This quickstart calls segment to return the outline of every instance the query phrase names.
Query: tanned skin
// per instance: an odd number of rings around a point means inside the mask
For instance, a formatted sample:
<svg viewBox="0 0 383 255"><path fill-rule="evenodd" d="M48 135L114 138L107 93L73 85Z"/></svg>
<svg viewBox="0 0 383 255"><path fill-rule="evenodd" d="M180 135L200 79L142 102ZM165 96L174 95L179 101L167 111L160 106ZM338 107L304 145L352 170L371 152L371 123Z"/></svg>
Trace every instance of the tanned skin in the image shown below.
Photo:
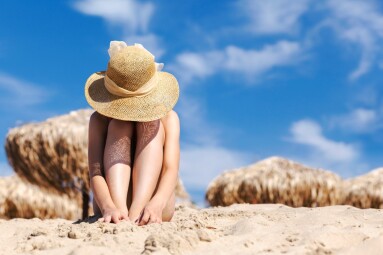
<svg viewBox="0 0 383 255"><path fill-rule="evenodd" d="M169 221L173 218L175 203L175 189L178 177L180 153L180 122L177 113L172 110L165 116L157 120L146 122L123 121L107 117L95 112L91 115L89 126L88 159L90 183L94 197L93 202L94 212L99 221L118 223L122 220L129 220L139 225Z"/></svg>

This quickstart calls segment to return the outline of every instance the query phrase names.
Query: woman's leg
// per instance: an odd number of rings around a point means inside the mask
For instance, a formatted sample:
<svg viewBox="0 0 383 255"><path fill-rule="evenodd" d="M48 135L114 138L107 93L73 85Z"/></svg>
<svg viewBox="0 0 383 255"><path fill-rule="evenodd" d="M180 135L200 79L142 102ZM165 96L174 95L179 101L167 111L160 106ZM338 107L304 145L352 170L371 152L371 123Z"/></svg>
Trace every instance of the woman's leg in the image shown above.
<svg viewBox="0 0 383 255"><path fill-rule="evenodd" d="M175 189L172 193L165 206L162 213L162 221L170 221L172 218L174 214L175 208L175 200L176 202L175 195ZM161 177L163 173L161 172L156 188L153 194L154 195L156 194Z"/></svg>
<svg viewBox="0 0 383 255"><path fill-rule="evenodd" d="M168 201L163 211L162 216L162 221L170 221L172 218L174 214L175 208L175 192L174 190Z"/></svg>
<svg viewBox="0 0 383 255"><path fill-rule="evenodd" d="M115 205L124 215L128 216L127 197L131 172L131 164L132 160L131 149L131 141L134 129L134 122L112 119L109 124L107 137L104 154L105 177L107 182L112 199Z"/></svg>
<svg viewBox="0 0 383 255"><path fill-rule="evenodd" d="M145 206L152 197L160 176L163 160L163 150L165 135L162 123L159 119L148 122L136 122L136 135L137 141L132 175L133 186L132 203L129 209L129 218L133 221L137 219Z"/></svg>
<svg viewBox="0 0 383 255"><path fill-rule="evenodd" d="M88 156L89 176L91 179L95 176L100 176L104 179L104 174L103 157L106 138L107 134L108 126L110 118L102 115L95 111L90 117L89 125L88 140ZM93 210L95 215L102 216L101 211L94 196L93 197ZM92 180L90 183L91 189L94 194L93 184Z"/></svg>

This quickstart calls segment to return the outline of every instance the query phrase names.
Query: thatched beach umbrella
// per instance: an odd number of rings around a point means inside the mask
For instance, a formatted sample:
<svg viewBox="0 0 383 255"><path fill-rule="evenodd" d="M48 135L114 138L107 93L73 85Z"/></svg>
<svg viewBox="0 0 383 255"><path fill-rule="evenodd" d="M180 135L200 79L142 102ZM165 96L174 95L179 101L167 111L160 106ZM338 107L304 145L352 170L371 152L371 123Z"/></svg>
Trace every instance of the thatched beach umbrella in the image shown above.
<svg viewBox="0 0 383 255"><path fill-rule="evenodd" d="M81 206L75 201L65 194L61 195L53 194L47 190L40 189L39 187L22 180L16 175L12 176L4 177L0 177L0 217L8 219L15 218L33 218L35 217L43 219L50 218L63 218L71 220L78 219L81 215Z"/></svg>
<svg viewBox="0 0 383 255"><path fill-rule="evenodd" d="M213 206L227 206L236 203L279 203L294 207L311 207L324 206L338 204L342 199L343 195L341 187L338 187L341 182L341 178L333 172L320 169L313 169L295 162L283 158L275 157L271 157L248 166L225 172L216 178L209 184L205 198Z"/></svg>
<svg viewBox="0 0 383 255"><path fill-rule="evenodd" d="M88 128L90 116L94 111L90 109L81 109L83 110L73 111L68 114L50 118L43 122L39 123L31 123L10 129L7 135L5 147L10 164L18 175L22 178L32 183L61 194L65 194L83 204L83 219L88 216L90 186L87 154L88 144ZM178 183L177 194L182 196L182 192L186 193L183 188L182 184Z"/></svg>
<svg viewBox="0 0 383 255"><path fill-rule="evenodd" d="M383 168L377 168L364 175L358 176L353 178L347 179L343 181L343 184L345 195L344 205L345 204L351 205L362 209L371 208L383 209Z"/></svg>
<svg viewBox="0 0 383 255"><path fill-rule="evenodd" d="M67 115L50 118L41 123L31 123L10 129L7 135L5 147L10 165L19 176L29 182L38 185L42 188L49 189L57 193L66 194L73 199L84 202L83 206L84 216L87 216L89 204L89 180L87 166L87 137L89 117L93 111L89 110L72 111Z"/></svg>

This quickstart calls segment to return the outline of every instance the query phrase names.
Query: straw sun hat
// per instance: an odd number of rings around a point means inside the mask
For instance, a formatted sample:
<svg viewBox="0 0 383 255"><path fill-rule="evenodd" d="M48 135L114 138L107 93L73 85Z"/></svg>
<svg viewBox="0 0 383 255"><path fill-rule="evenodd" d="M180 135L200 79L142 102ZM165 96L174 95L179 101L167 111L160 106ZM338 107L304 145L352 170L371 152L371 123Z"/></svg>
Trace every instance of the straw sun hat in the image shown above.
<svg viewBox="0 0 383 255"><path fill-rule="evenodd" d="M101 114L115 119L135 121L150 121L158 119L166 115L175 105L179 97L179 88L177 80L171 73L161 71L164 65L155 62L155 57L140 44L129 46L124 41L111 41L109 50L110 60L109 59L107 70L94 73L87 79L85 86L85 96L87 101L92 108Z"/></svg>

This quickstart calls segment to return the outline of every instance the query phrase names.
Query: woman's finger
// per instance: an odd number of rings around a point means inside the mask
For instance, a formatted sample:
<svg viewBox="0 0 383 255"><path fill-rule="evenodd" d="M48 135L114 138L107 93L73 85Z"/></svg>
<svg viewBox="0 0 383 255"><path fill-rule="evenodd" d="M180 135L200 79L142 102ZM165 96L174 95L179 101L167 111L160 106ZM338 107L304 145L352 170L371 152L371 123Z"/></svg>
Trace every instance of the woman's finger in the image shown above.
<svg viewBox="0 0 383 255"><path fill-rule="evenodd" d="M152 220L152 216L151 219L150 217L147 223L148 224L150 224L155 223L155 219L153 218Z"/></svg>
<svg viewBox="0 0 383 255"><path fill-rule="evenodd" d="M140 214L136 220L135 221L136 225L137 223L138 225L141 220L143 215L144 209L140 212Z"/></svg>
<svg viewBox="0 0 383 255"><path fill-rule="evenodd" d="M128 214L129 213L122 213L120 217L121 220L128 220L129 219Z"/></svg>
<svg viewBox="0 0 383 255"><path fill-rule="evenodd" d="M139 221L139 225L141 225L139 226L147 224L147 222L148 222L150 218L150 214L145 211L142 217L141 221Z"/></svg>
<svg viewBox="0 0 383 255"><path fill-rule="evenodd" d="M110 223L111 219L111 216L109 215L108 214L105 218L104 222L109 223Z"/></svg>
<svg viewBox="0 0 383 255"><path fill-rule="evenodd" d="M115 215L111 215L113 216L110 218L112 218L112 222L116 223L116 224L120 222L119 217Z"/></svg>
<svg viewBox="0 0 383 255"><path fill-rule="evenodd" d="M150 219L148 223L159 223L160 221L160 219L156 216L152 215L152 217L150 217Z"/></svg>

